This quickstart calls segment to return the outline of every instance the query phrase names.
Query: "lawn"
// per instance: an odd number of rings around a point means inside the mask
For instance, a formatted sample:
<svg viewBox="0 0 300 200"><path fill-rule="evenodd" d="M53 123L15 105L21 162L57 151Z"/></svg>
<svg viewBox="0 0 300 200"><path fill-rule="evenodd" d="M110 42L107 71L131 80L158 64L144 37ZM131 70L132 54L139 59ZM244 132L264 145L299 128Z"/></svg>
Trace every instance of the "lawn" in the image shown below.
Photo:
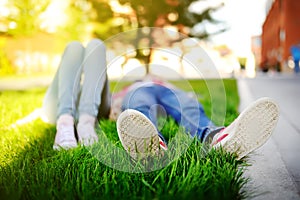
<svg viewBox="0 0 300 200"><path fill-rule="evenodd" d="M247 194L242 188L247 181L243 176L246 165L246 161L237 161L234 155L226 153L221 150L212 150L206 154L201 143L186 136L182 129L176 125L172 118L167 118L161 131L168 139L170 152L165 155L169 160L162 165L158 160L152 159L150 168L142 163L131 161L123 151L117 135L115 122L107 120L101 120L97 132L101 141L107 140L109 144L105 143L100 143L90 148L80 147L67 151L56 151L52 150L53 141L55 136L55 126L44 123L39 119L24 125L14 128L8 127L17 120L25 116L35 109L41 106L43 97L45 93L45 87L23 91L1 91L0 96L1 119L0 128L0 199L244 199ZM238 114L237 109L239 101L235 79L227 79L223 81L217 80L204 81L191 79L187 85L177 81L173 84L186 90L193 90L204 107L208 115L218 125L228 125ZM112 90L118 90L117 83L111 83Z"/></svg>

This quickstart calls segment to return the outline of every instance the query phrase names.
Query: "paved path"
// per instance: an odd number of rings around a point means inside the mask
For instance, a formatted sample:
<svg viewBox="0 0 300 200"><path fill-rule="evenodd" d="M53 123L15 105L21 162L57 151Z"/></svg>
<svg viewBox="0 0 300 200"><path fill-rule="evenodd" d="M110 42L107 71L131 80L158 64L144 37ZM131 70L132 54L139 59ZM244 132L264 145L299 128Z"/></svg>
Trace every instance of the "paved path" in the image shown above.
<svg viewBox="0 0 300 200"><path fill-rule="evenodd" d="M3 90L24 90L37 87L44 87L48 86L51 82L53 78L53 76L42 76L38 77L27 77L17 78L11 77L13 78L4 78L0 79L0 91Z"/></svg>
<svg viewBox="0 0 300 200"><path fill-rule="evenodd" d="M253 166L247 167L246 176L250 176L251 182L245 187L253 192L254 196L248 199L276 199L281 200L288 199L300 199L300 113L300 76L281 74L271 76L266 74L264 75L260 74L254 79L239 78L238 81L239 91L241 100L240 107L240 111L244 109L248 104L260 97L264 97L265 96L273 98L280 106L280 117L276 128L270 140L253 154L251 155L250 160Z"/></svg>

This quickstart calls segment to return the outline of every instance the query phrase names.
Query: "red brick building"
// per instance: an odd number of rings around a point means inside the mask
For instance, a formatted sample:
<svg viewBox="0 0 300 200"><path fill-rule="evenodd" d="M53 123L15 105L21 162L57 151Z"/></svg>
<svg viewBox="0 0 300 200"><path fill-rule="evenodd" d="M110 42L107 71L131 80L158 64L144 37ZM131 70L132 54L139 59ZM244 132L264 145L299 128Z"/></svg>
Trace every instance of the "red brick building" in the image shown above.
<svg viewBox="0 0 300 200"><path fill-rule="evenodd" d="M261 50L262 44L261 40L261 36L260 35L258 36L252 36L251 39L251 50L254 55L255 59L255 66L259 66L261 62L261 54L262 54Z"/></svg>
<svg viewBox="0 0 300 200"><path fill-rule="evenodd" d="M261 67L264 69L269 69L271 68L279 70L286 70L287 62L291 55L290 50L291 46L295 45L300 43L300 0L275 0L272 5L271 9L269 11L265 21L263 25L262 36L262 42Z"/></svg>

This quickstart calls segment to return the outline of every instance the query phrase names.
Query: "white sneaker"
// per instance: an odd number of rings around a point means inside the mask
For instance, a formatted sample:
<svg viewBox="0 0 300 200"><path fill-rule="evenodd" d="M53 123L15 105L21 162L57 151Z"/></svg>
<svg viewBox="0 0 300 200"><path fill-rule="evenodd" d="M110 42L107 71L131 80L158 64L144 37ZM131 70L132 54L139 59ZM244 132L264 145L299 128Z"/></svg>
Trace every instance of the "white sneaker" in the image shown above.
<svg viewBox="0 0 300 200"><path fill-rule="evenodd" d="M77 126L78 140L79 144L85 146L90 146L97 142L98 142L98 137L96 133L93 125L89 124L80 124Z"/></svg>
<svg viewBox="0 0 300 200"><path fill-rule="evenodd" d="M158 134L157 130L155 126L145 115L140 112L132 109L128 109L121 113L117 120L117 129L119 138L124 148L129 154L132 158L137 159L141 159L145 158L149 156L159 156L163 155L163 151L160 149L166 150L167 148L166 144L162 141Z"/></svg>
<svg viewBox="0 0 300 200"><path fill-rule="evenodd" d="M272 133L277 123L279 116L279 107L272 99L268 98L261 98L246 108L238 117L234 122L214 136L211 146L218 149L221 145L224 150L232 153L236 153L239 159L240 159L261 146L268 140Z"/></svg>
<svg viewBox="0 0 300 200"><path fill-rule="evenodd" d="M77 143L74 132L74 126L67 125L63 124L60 124L57 128L57 132L56 134L54 143L53 148L55 150L65 149L66 150L77 147Z"/></svg>
<svg viewBox="0 0 300 200"><path fill-rule="evenodd" d="M84 115L80 116L78 125L77 126L78 141L80 145L86 146L90 146L97 142L98 142L98 137L95 131L95 122L96 118L92 116L88 115Z"/></svg>

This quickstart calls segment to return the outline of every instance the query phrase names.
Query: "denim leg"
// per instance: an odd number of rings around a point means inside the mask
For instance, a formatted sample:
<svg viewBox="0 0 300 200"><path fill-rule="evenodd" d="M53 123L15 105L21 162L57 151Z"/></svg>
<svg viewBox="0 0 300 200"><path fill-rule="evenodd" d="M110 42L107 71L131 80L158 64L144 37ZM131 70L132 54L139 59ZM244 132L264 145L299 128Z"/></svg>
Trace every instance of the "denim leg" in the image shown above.
<svg viewBox="0 0 300 200"><path fill-rule="evenodd" d="M102 102L103 105L110 106L109 99L109 88L104 87L108 87L106 71L106 49L104 44L101 40L97 39L92 39L88 44L85 50L84 56L83 71L84 77L80 99L78 110L79 110L79 114L88 114L96 117L98 114L99 105L101 104L101 98L107 102ZM105 88L106 94L102 94Z"/></svg>
<svg viewBox="0 0 300 200"><path fill-rule="evenodd" d="M67 45L64 51L60 64L53 80L46 93L43 103L43 110L46 117L50 123L55 123L58 116L62 114L70 114L75 117L76 111L76 106L78 99L80 88L80 77L81 73L84 50L83 46L78 42L72 42Z"/></svg>
<svg viewBox="0 0 300 200"><path fill-rule="evenodd" d="M164 107L168 115L172 116L179 125L185 128L185 130L189 132L192 137L197 137L201 142L208 131L215 128L215 126L211 120L207 117L202 106L199 101L195 99L188 96L186 92L176 89L170 89L166 87L160 86L156 86L157 94L159 94L158 103Z"/></svg>
<svg viewBox="0 0 300 200"><path fill-rule="evenodd" d="M131 109L137 110L138 111L142 113L149 119L150 119L153 124L157 127L157 108L158 104L155 92L155 90L152 86L148 86L146 85L143 87L139 87L136 89L127 93L124 98L122 105L122 110ZM165 142L167 142L166 141L162 134L161 134L158 129L158 133L161 139Z"/></svg>
<svg viewBox="0 0 300 200"><path fill-rule="evenodd" d="M62 59L61 66L59 67L58 96L59 101L58 104L58 111L57 116L68 113L75 117L77 108L76 107L78 102L80 89L80 83L82 71L83 63L84 48L81 43L77 42L73 42L67 46L67 50L64 55Z"/></svg>
<svg viewBox="0 0 300 200"><path fill-rule="evenodd" d="M152 107L158 104L157 103L153 88L151 87L140 87L127 93L125 96L122 105L122 110L129 109L133 109L137 110L142 113L148 118L151 120L154 125L157 125L157 111Z"/></svg>
<svg viewBox="0 0 300 200"><path fill-rule="evenodd" d="M58 95L58 74L59 68L56 72L55 76L47 90L45 96L43 100L42 108L43 120L52 124L55 124L56 122L57 117Z"/></svg>

